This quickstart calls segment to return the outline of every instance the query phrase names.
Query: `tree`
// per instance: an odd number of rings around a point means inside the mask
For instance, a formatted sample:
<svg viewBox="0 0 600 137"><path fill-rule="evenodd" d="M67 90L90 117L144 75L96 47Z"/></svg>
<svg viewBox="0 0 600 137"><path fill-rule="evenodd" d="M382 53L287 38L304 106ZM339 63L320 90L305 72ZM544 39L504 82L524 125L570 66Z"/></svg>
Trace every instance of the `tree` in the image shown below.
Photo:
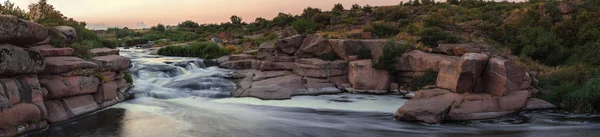
<svg viewBox="0 0 600 137"><path fill-rule="evenodd" d="M414 0L412 4L414 6L419 6L421 3L420 4L419 0Z"/></svg>
<svg viewBox="0 0 600 137"><path fill-rule="evenodd" d="M357 4L353 4L351 9L352 11L356 11L361 9L361 6Z"/></svg>
<svg viewBox="0 0 600 137"><path fill-rule="evenodd" d="M4 2L4 5L0 4L0 14L4 14L17 16L18 18L25 19L29 19L29 17L26 11L21 9L13 3L12 3L8 0Z"/></svg>
<svg viewBox="0 0 600 137"><path fill-rule="evenodd" d="M329 25L331 20L334 16L326 13L320 13L315 15L310 19L313 21L313 22L325 25Z"/></svg>
<svg viewBox="0 0 600 137"><path fill-rule="evenodd" d="M301 13L301 17L305 18L306 19L310 19L315 15L323 12L320 10L322 9L309 7L305 9L304 8L302 15Z"/></svg>
<svg viewBox="0 0 600 137"><path fill-rule="evenodd" d="M189 20L183 22L179 24L178 23L178 27L182 28L186 28L191 29L199 28L200 26L199 24L193 21Z"/></svg>
<svg viewBox="0 0 600 137"><path fill-rule="evenodd" d="M242 18L236 15L234 15L230 17L231 23L236 24L238 25L242 23Z"/></svg>
<svg viewBox="0 0 600 137"><path fill-rule="evenodd" d="M344 10L344 8L342 4L340 3L336 4L335 4L332 10L334 12L340 12Z"/></svg>
<svg viewBox="0 0 600 137"><path fill-rule="evenodd" d="M60 12L55 10L53 6L47 3L47 0L41 0L37 3L34 3L30 5L29 6L29 18L33 20L38 21L42 19L57 19L62 20L64 16Z"/></svg>
<svg viewBox="0 0 600 137"><path fill-rule="evenodd" d="M454 5L458 5L459 4L459 0L447 0L447 3L454 4Z"/></svg>
<svg viewBox="0 0 600 137"><path fill-rule="evenodd" d="M291 14L279 13L277 17L273 18L273 24L280 27L284 27L286 26L295 20L295 19Z"/></svg>
<svg viewBox="0 0 600 137"><path fill-rule="evenodd" d="M424 45L431 47L437 47L440 42L450 43L454 43L458 42L458 38L447 33L443 31L444 30L438 27L427 27L429 28L425 28L419 33L421 37L421 39Z"/></svg>
<svg viewBox="0 0 600 137"><path fill-rule="evenodd" d="M164 25L163 24L159 24L156 26L151 27L151 30L162 32L164 32L166 29Z"/></svg>
<svg viewBox="0 0 600 137"><path fill-rule="evenodd" d="M367 5L362 8L363 12L369 13L373 13L372 12L373 7L369 5Z"/></svg>
<svg viewBox="0 0 600 137"><path fill-rule="evenodd" d="M300 19L295 21L292 23L292 28L298 32L302 34L309 34L314 33L317 29L317 24L311 21L304 19Z"/></svg>

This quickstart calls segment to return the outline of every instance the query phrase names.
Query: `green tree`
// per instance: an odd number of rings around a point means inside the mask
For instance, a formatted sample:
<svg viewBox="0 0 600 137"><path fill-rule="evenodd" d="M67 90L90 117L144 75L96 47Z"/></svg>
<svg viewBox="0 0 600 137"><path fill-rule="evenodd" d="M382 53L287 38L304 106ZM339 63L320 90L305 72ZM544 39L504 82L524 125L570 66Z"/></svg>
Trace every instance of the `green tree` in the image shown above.
<svg viewBox="0 0 600 137"><path fill-rule="evenodd" d="M159 24L156 26L151 27L151 30L162 32L164 32L166 29L164 25L163 24Z"/></svg>
<svg viewBox="0 0 600 137"><path fill-rule="evenodd" d="M301 17L305 18L306 19L310 19L314 16L323 12L320 10L322 9L309 7L305 9L304 8L302 15L301 13Z"/></svg>
<svg viewBox="0 0 600 137"><path fill-rule="evenodd" d="M237 25L242 24L242 18L236 15L232 15L230 18L231 22L232 23Z"/></svg>
<svg viewBox="0 0 600 137"><path fill-rule="evenodd" d="M278 16L273 19L273 23L275 26L284 27L291 23L295 21L295 19L291 14L279 13Z"/></svg>
<svg viewBox="0 0 600 137"><path fill-rule="evenodd" d="M431 47L437 47L440 42L449 43L454 43L458 42L458 38L447 33L443 31L444 30L438 27L427 27L429 28L424 28L419 34L424 45Z"/></svg>
<svg viewBox="0 0 600 137"><path fill-rule="evenodd" d="M336 4L335 4L332 10L334 12L342 12L344 10L344 6L340 3Z"/></svg>
<svg viewBox="0 0 600 137"><path fill-rule="evenodd" d="M367 5L362 8L363 12L370 13L374 12L373 11L372 8L373 10L373 7L369 5Z"/></svg>
<svg viewBox="0 0 600 137"><path fill-rule="evenodd" d="M352 11L356 11L361 10L361 6L357 4L353 4L351 9Z"/></svg>
<svg viewBox="0 0 600 137"><path fill-rule="evenodd" d="M304 19L299 19L292 23L292 28L302 34L309 34L314 33L317 29L317 24L311 21Z"/></svg>
<svg viewBox="0 0 600 137"><path fill-rule="evenodd" d="M459 4L459 0L447 0L447 3L454 4L454 5L458 5Z"/></svg>
<svg viewBox="0 0 600 137"><path fill-rule="evenodd" d="M189 20L183 22L179 24L178 23L178 27L182 28L186 28L191 29L199 28L200 26L199 24L193 21Z"/></svg>
<svg viewBox="0 0 600 137"><path fill-rule="evenodd" d="M14 5L16 4L12 3L8 0L4 2L4 5L0 4L0 14L13 15L19 18L24 19L29 19L29 17L28 13L24 10L20 9L20 7Z"/></svg>

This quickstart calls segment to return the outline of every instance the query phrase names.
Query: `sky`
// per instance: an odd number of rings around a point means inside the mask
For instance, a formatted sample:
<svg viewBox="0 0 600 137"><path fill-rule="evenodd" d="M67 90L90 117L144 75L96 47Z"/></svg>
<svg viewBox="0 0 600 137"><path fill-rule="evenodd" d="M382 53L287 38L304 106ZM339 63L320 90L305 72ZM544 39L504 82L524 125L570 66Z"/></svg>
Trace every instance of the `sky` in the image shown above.
<svg viewBox="0 0 600 137"><path fill-rule="evenodd" d="M352 4L379 6L384 5L395 5L405 0L48 0L49 3L66 16L79 21L85 21L91 29L100 29L117 26L120 27L141 28L153 26L159 23L169 25L173 25L187 20L191 20L200 23L215 23L228 22L231 15L237 15L243 18L243 22L253 22L255 18L260 17L271 19L279 14L279 12L295 14L300 14L304 8L308 7L319 8L330 11L334 4L338 3L342 3L346 8L350 8ZM25 10L29 4L37 2L39 0L9 0Z"/></svg>

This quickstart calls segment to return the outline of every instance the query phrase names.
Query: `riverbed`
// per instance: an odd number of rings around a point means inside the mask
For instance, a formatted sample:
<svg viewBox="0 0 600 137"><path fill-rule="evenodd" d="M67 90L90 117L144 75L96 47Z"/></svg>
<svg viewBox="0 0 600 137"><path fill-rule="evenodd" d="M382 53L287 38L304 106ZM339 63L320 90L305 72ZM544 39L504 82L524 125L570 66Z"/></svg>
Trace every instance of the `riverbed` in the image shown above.
<svg viewBox="0 0 600 137"><path fill-rule="evenodd" d="M235 70L231 70L212 67L202 59L178 57L169 57L150 55L151 51L143 49L121 49L121 56L130 57L134 63L130 70L135 80L134 88L129 91L135 94L134 99L116 105L72 120L53 125L46 129L24 135L36 137L75 136L170 137L174 136L189 137L203 136L268 137L297 136L325 136L353 137L378 136L435 137L474 137L478 136L495 137L600 137L600 115L586 115L572 114L557 110L526 111L508 117L495 119L458 122L447 122L440 124L431 124L397 121L393 119L393 114L406 100L397 95L371 95L347 94L312 96L296 96L289 100L261 100L253 98L232 98L228 94L236 88L233 78L236 74Z"/></svg>

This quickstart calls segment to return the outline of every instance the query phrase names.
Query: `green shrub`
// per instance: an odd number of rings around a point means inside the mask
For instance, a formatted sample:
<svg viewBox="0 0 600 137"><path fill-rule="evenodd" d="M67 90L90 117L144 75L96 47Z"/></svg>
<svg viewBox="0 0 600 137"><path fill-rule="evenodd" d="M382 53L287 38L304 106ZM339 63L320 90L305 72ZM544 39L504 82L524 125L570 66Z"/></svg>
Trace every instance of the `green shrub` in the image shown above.
<svg viewBox="0 0 600 137"><path fill-rule="evenodd" d="M377 36L384 37L388 37L393 36L399 33L399 29L397 28L384 23L372 23L370 27L365 28L364 32L371 32L377 35Z"/></svg>
<svg viewBox="0 0 600 137"><path fill-rule="evenodd" d="M372 57L370 49L363 46L361 46L361 47L357 49L356 54L357 52L357 57L359 60L366 59L371 59Z"/></svg>
<svg viewBox="0 0 600 137"><path fill-rule="evenodd" d="M595 113L600 112L600 88L600 69L594 68L588 68L587 66L577 65L572 67L556 72L551 75L542 77L540 80L540 88L550 90L547 92L541 92L539 96L543 99L559 106L566 110L577 113Z"/></svg>
<svg viewBox="0 0 600 137"><path fill-rule="evenodd" d="M443 42L444 43L457 43L459 40L456 36L449 34L443 31L444 30L438 27L427 27L429 28L424 28L419 34L424 45L426 45L430 47L437 47L438 44Z"/></svg>
<svg viewBox="0 0 600 137"><path fill-rule="evenodd" d="M317 24L311 21L304 19L300 19L295 21L292 23L292 28L298 32L298 33L305 34L311 34L315 32L316 32L317 28Z"/></svg>
<svg viewBox="0 0 600 137"><path fill-rule="evenodd" d="M330 53L329 53L319 56L320 59L327 61L334 61L340 59L338 55L336 53L332 52Z"/></svg>
<svg viewBox="0 0 600 137"><path fill-rule="evenodd" d="M134 82L133 77L132 77L130 72L128 71L124 71L124 75L125 75L124 79L125 79L127 83L132 84Z"/></svg>
<svg viewBox="0 0 600 137"><path fill-rule="evenodd" d="M384 45L383 50L383 55L379 57L375 60L373 60L372 67L379 70L385 70L389 72L390 74L395 75L397 73L395 65L397 61L397 57L401 56L405 51L409 49L408 47L410 46L406 45L398 45L395 40L390 40Z"/></svg>
<svg viewBox="0 0 600 137"><path fill-rule="evenodd" d="M198 43L187 46L169 46L159 49L158 52L159 55L170 56L195 57L206 59L212 59L220 57L229 54L225 49L214 43L211 43L205 42L203 43Z"/></svg>
<svg viewBox="0 0 600 137"><path fill-rule="evenodd" d="M424 87L430 85L435 85L437 80L438 73L433 71L426 71L423 75L414 79L410 84L411 90L415 91L420 90Z"/></svg>

